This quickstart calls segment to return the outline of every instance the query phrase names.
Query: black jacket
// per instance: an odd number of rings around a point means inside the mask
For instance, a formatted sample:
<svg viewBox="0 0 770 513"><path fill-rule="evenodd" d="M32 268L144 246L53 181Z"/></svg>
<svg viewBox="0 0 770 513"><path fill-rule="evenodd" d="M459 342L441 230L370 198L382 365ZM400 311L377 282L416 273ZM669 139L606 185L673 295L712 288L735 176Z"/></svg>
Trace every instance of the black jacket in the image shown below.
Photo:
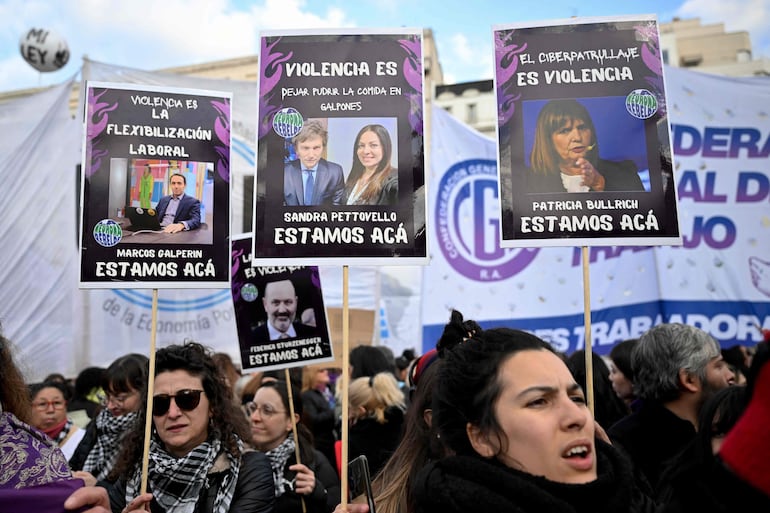
<svg viewBox="0 0 770 513"><path fill-rule="evenodd" d="M620 446L630 457L652 487L657 490L659 480L667 462L687 446L696 437L696 430L692 423L682 419L658 403L643 401L639 409L611 426L607 432L614 445Z"/></svg>
<svg viewBox="0 0 770 513"><path fill-rule="evenodd" d="M636 486L630 463L617 451L607 444L596 442L598 478L595 482L583 484L566 484L550 481L541 476L536 476L512 469L495 460L490 460L475 456L454 456L429 464L418 473L413 489L416 502L416 513L456 513L479 512L534 513L654 513L658 505Z"/></svg>
<svg viewBox="0 0 770 513"><path fill-rule="evenodd" d="M617 162L599 159L596 168L606 181L604 191L644 191L644 187L638 174L636 166L633 161L627 160ZM559 169L548 175L535 173L531 168L527 168L527 192L532 193L566 192L564 188Z"/></svg>
<svg viewBox="0 0 770 513"><path fill-rule="evenodd" d="M235 490L229 510L232 513L272 513L275 505L275 490L271 467L267 457L262 452L248 451L243 455ZM224 472L208 474L209 486L203 489L195 509L195 513L212 513L214 500L224 477ZM108 492L112 511L118 512L123 510L127 504L125 499L126 485L125 476L115 483L109 484L101 481L98 485L106 487ZM151 513L167 513L153 500L150 509Z"/></svg>
<svg viewBox="0 0 770 513"><path fill-rule="evenodd" d="M367 417L359 420L349 428L349 460L361 455L367 456L370 473L373 479L385 464L393 453L400 442L403 433L404 411L397 407L391 407L386 410L385 415L386 422L382 424L378 423L374 417Z"/></svg>
<svg viewBox="0 0 770 513"><path fill-rule="evenodd" d="M340 502L340 482L336 470L321 452L314 450L314 462L302 462L315 473L316 486L309 496L303 496L307 513L331 513ZM287 491L276 499L275 513L302 513L302 508L299 495L292 491ZM285 466L284 475L287 480L292 481L296 474L288 468L296 463L296 457L292 455Z"/></svg>
<svg viewBox="0 0 770 513"><path fill-rule="evenodd" d="M666 503L660 513L730 513L734 512L749 513L764 513L770 511L770 497L753 488L730 472L719 459L715 458L710 464L703 466L691 466L684 472L680 472L673 481L667 484Z"/></svg>
<svg viewBox="0 0 770 513"><path fill-rule="evenodd" d="M88 455L97 442L98 432L95 419L92 419L85 428L85 435L78 445L69 461L70 468L74 471L78 471L82 470Z"/></svg>
<svg viewBox="0 0 770 513"><path fill-rule="evenodd" d="M337 438L335 433L336 419L336 415L334 410L320 391L312 389L302 392L301 396L303 409L302 420L303 424L309 427L312 433L314 445L326 458L330 463L336 461L336 456L334 446Z"/></svg>

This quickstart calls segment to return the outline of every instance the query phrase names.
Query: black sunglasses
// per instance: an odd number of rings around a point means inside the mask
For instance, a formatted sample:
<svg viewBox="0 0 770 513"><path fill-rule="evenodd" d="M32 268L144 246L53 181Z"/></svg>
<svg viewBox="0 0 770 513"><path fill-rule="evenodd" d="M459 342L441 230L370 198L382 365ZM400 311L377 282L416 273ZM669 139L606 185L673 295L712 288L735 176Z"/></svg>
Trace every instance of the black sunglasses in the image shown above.
<svg viewBox="0 0 770 513"><path fill-rule="evenodd" d="M152 411L153 416L161 416L167 413L170 407L171 399L173 398L178 408L183 411L191 411L198 407L200 403L200 397L203 390L184 389L179 391L174 395L162 394L154 395Z"/></svg>

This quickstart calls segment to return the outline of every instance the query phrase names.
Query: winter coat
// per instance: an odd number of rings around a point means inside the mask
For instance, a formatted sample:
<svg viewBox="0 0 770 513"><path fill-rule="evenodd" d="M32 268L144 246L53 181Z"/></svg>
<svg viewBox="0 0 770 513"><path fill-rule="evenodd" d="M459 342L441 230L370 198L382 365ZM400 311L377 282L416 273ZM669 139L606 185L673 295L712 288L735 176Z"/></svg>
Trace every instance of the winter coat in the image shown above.
<svg viewBox="0 0 770 513"><path fill-rule="evenodd" d="M273 513L275 502L275 489L271 468L266 456L262 453L254 451L248 451L243 454L234 494L228 510L232 513ZM213 504L226 473L226 471L208 474L208 486L203 489L195 508L195 513L213 513ZM126 483L123 478L112 484L98 483L107 487L112 511L122 511L126 505ZM150 508L151 513L166 513L154 500Z"/></svg>
<svg viewBox="0 0 770 513"><path fill-rule="evenodd" d="M629 461L611 446L602 442L597 442L596 447L598 479L587 484L563 484L510 468L493 459L484 459L478 456L451 456L428 465L418 473L413 487L416 503L416 513L464 513L473 511L484 512L528 513L654 513L658 505L637 487Z"/></svg>
<svg viewBox="0 0 770 513"><path fill-rule="evenodd" d="M373 478L385 464L393 453L400 442L403 433L404 411L397 407L390 407L385 412L385 423L380 423L373 417L362 418L355 422L349 429L349 460L363 454L367 457L370 474Z"/></svg>
<svg viewBox="0 0 770 513"><path fill-rule="evenodd" d="M311 494L303 496L307 513L331 513L340 502L341 496L339 477L336 470L320 451L314 450L314 461L310 462L303 461L304 464L314 472L316 481L315 488ZM292 491L287 491L277 498L274 513L302 513L302 508L299 495ZM288 468L296 463L296 457L292 454L285 467L284 476L286 480L292 481L296 474Z"/></svg>

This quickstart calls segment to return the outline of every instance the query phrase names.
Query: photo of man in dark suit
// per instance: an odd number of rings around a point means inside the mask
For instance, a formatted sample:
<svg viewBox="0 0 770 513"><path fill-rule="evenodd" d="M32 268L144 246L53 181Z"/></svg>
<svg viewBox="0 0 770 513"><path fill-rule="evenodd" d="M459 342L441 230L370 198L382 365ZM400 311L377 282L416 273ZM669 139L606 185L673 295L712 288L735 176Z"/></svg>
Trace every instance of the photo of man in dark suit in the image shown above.
<svg viewBox="0 0 770 513"><path fill-rule="evenodd" d="M276 340L292 338L307 338L316 335L317 328L295 321L298 303L295 288L291 280L285 279L266 284L263 296L263 304L267 317L267 322L257 327L255 331L258 340Z"/></svg>
<svg viewBox="0 0 770 513"><path fill-rule="evenodd" d="M342 203L344 192L344 179L342 167L338 164L322 159L328 140L328 132L318 120L308 120L292 141L294 145L298 158L286 164L284 170L284 205L291 206L337 205Z"/></svg>
<svg viewBox="0 0 770 513"><path fill-rule="evenodd" d="M194 230L200 227L201 223L200 214L200 202L197 198L185 194L186 180L185 176L179 173L171 174L170 181L170 185L172 194L162 197L158 203L156 208L158 220L165 233L175 233L187 230Z"/></svg>

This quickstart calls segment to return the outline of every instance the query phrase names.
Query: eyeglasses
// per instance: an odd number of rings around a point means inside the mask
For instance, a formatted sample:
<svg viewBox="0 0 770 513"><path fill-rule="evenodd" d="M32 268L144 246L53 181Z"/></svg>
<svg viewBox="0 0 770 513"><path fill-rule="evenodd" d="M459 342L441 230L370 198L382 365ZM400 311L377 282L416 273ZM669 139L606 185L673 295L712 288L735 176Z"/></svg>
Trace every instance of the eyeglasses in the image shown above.
<svg viewBox="0 0 770 513"><path fill-rule="evenodd" d="M286 413L286 410L275 410L272 406L268 405L258 405L254 402L250 402L246 404L246 410L249 416L258 411L261 418L269 418L277 414L282 413Z"/></svg>
<svg viewBox="0 0 770 513"><path fill-rule="evenodd" d="M101 402L103 406L108 406L112 402L121 407L122 407L127 400L135 394L133 393L126 393L118 395L114 395L107 393Z"/></svg>
<svg viewBox="0 0 770 513"><path fill-rule="evenodd" d="M33 408L39 411L46 411L49 406L53 406L54 410L61 410L65 408L66 404L64 401L40 401L32 404Z"/></svg>
<svg viewBox="0 0 770 513"><path fill-rule="evenodd" d="M180 410L185 411L191 411L198 407L200 403L200 397L203 390L184 389L179 391L175 395L162 394L154 395L152 411L153 416L161 416L166 414L170 407L172 398Z"/></svg>

